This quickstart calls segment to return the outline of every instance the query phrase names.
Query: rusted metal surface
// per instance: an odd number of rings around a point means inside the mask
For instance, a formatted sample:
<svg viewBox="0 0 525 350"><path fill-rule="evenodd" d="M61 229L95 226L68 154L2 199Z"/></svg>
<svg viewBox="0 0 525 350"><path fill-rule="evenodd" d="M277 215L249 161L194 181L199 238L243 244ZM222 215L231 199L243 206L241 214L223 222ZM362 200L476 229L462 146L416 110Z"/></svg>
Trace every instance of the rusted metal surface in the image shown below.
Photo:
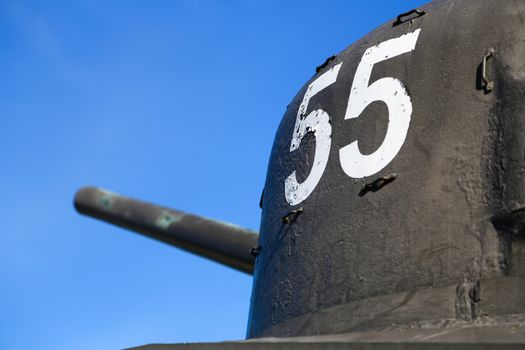
<svg viewBox="0 0 525 350"><path fill-rule="evenodd" d="M91 187L86 187L77 192L74 203L76 208L80 213L103 220L121 227L129 229L155 239L218 262L225 265L250 274L253 272L254 257L251 253L251 249L257 246L258 235L254 232L234 225L189 214L125 197L102 189Z"/></svg>

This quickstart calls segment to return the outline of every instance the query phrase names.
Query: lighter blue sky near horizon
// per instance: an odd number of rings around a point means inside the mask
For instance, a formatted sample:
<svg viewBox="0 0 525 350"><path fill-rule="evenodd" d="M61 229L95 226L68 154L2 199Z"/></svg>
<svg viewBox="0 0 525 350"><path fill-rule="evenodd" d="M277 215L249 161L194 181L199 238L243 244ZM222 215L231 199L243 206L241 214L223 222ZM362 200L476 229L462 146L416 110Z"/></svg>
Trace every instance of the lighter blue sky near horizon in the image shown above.
<svg viewBox="0 0 525 350"><path fill-rule="evenodd" d="M80 186L93 185L181 210L231 222L257 230L260 217L259 200L274 134L288 103L321 62L396 15L426 2L413 0L333 1L328 4L317 1L238 0L226 1L106 1L98 0L56 1L0 0L0 177L3 199L0 204L0 349L115 349L155 342L184 342L241 339L245 336L252 277L138 235L78 215L71 204L74 193Z"/></svg>

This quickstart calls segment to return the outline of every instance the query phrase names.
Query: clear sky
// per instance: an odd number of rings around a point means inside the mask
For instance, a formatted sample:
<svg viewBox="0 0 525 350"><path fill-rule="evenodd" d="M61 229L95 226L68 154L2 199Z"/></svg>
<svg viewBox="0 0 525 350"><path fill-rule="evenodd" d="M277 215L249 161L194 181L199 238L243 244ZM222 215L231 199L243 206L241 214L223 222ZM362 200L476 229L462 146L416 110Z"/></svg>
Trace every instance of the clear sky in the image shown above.
<svg viewBox="0 0 525 350"><path fill-rule="evenodd" d="M134 197L258 230L260 213L258 205L274 135L285 108L304 82L313 75L315 67L382 23L427 1L417 0L319 1L249 0L185 0L120 1L96 0L58 1L0 0L0 275L0 349L114 349L154 342L181 342L241 339L245 336L252 277L163 244L76 214L71 203L75 192L80 186L95 185Z"/></svg>

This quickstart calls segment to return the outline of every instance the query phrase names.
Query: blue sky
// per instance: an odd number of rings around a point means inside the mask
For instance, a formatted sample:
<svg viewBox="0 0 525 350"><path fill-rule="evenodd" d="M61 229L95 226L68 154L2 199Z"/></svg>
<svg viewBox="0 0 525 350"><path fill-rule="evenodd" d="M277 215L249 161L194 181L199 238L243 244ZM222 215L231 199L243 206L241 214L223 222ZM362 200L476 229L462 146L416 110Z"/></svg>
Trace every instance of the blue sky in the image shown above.
<svg viewBox="0 0 525 350"><path fill-rule="evenodd" d="M216 341L245 337L252 277L138 235L78 215L71 204L74 193L80 186L95 185L134 197L258 230L260 213L258 205L274 134L288 103L318 65L382 23L425 2L416 0L336 1L329 2L260 0L112 1L93 0L63 1L0 0L0 189L0 344L0 349L114 349L154 342Z"/></svg>

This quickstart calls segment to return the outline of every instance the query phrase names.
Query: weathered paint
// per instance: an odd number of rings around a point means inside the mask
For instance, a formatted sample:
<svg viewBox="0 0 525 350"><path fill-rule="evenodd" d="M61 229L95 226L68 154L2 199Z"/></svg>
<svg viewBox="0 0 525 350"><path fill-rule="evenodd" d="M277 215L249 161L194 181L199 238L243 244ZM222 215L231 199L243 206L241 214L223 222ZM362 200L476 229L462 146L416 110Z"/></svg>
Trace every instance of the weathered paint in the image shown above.
<svg viewBox="0 0 525 350"><path fill-rule="evenodd" d="M408 132L412 111L412 102L403 83L398 79L390 77L384 77L370 84L370 79L375 65L398 56L409 53L415 49L421 28L412 32L381 43L366 50L355 74L349 96L347 108L344 118L346 120L359 118L365 109L372 103L378 101L385 103L387 107L389 120L385 137L380 146L373 153L365 155L360 151L357 140L350 144L340 149L339 153L342 168L347 175L353 178L362 178L374 175L387 166L397 155L404 143Z"/></svg>
<svg viewBox="0 0 525 350"><path fill-rule="evenodd" d="M525 159L525 40L525 3L521 1L443 0L399 16L316 68L316 74L291 102L277 132L265 185L260 237L234 226L143 203L95 189L80 190L75 204L79 210L250 273L255 256L256 263L248 330L249 341L217 344L178 344L174 348L264 348L427 349L522 349L525 342ZM167 344L144 348L171 348Z"/></svg>
<svg viewBox="0 0 525 350"><path fill-rule="evenodd" d="M79 190L75 197L75 207L80 213L98 218L156 239L247 273L252 273L254 261L251 249L257 246L258 235L254 232L237 226L193 215L132 199L98 188L87 187Z"/></svg>
<svg viewBox="0 0 525 350"><path fill-rule="evenodd" d="M309 133L314 133L316 142L315 153L312 163L312 167L308 176L303 182L298 182L295 169L285 180L285 194L287 202L291 205L297 205L306 199L316 187L320 180L323 174L327 164L331 146L331 128L329 115L324 111L320 109L315 110L306 115L306 111L308 107L310 99L329 86L335 83L341 67L340 63L327 71L309 85L305 94L302 102L297 111L296 120L290 147L290 152L298 150L302 139Z"/></svg>
<svg viewBox="0 0 525 350"><path fill-rule="evenodd" d="M414 322L434 317L474 322L484 315L495 316L509 311L508 305L513 305L515 313L525 312L525 306L515 294L508 294L508 299L492 300L489 308L483 296L488 280L512 275L521 278L525 272L520 254L525 226L525 213L518 210L525 206L525 72L523 61L525 54L525 1L460 0L442 0L423 7L426 15L403 18L400 25L385 24L328 61L299 92L287 110L277 132L267 173L259 242L261 248L256 262L247 337L326 334L382 325L381 321ZM290 153L290 143L294 144L298 115L307 115L319 110L330 116L331 146L324 172L300 203L303 211L283 222L296 207L283 185L292 172L299 184L311 175L313 155L317 153L318 141L304 137L298 150ZM337 80L309 99L306 108L302 100L314 82L332 69L340 66ZM497 53L486 62L486 74L494 83L493 92L486 93L482 78L482 61L489 47ZM351 93L356 84L365 92L380 81L385 81L385 88L356 99ZM383 313L376 313L378 298L384 298ZM409 310L402 307L406 304L419 306ZM380 149L377 159L368 158ZM406 310L401 314L390 310Z"/></svg>

